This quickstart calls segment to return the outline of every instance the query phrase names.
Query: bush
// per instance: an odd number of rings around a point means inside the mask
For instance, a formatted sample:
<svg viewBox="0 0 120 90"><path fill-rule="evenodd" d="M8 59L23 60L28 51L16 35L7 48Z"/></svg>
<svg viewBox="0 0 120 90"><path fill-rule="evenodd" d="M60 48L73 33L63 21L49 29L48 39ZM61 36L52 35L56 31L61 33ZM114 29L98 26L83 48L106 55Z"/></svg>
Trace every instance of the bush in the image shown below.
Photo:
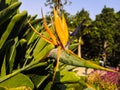
<svg viewBox="0 0 120 90"><path fill-rule="evenodd" d="M100 90L115 90L119 87L120 83L120 76L118 72L112 72L97 70L93 71L92 71L88 77L87 80L88 83L96 88L100 88Z"/></svg>

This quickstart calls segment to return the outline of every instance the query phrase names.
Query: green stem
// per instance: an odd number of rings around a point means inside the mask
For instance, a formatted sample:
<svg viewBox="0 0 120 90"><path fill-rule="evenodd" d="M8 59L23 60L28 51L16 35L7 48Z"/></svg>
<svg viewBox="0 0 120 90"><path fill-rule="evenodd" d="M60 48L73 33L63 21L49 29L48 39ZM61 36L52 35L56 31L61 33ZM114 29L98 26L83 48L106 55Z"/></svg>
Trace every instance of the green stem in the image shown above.
<svg viewBox="0 0 120 90"><path fill-rule="evenodd" d="M1 78L0 79L0 83L9 78L27 69L28 69L33 66L39 63L39 61L35 61L25 66L20 69L17 70L12 73L5 76ZM42 62L40 66L46 65L47 63L48 62L43 62L43 64Z"/></svg>

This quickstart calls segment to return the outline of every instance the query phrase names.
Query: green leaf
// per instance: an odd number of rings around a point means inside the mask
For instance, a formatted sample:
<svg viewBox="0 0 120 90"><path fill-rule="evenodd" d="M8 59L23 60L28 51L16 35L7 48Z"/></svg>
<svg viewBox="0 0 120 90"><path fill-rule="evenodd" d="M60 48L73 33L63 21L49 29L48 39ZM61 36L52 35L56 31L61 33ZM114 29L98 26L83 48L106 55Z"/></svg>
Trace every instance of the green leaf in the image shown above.
<svg viewBox="0 0 120 90"><path fill-rule="evenodd" d="M12 18L12 19L7 27L7 28L1 37L0 42L0 48L2 48L2 47L10 34L14 27L16 23L22 19L22 18L26 17L27 13L26 11L21 12L23 13L17 14Z"/></svg>
<svg viewBox="0 0 120 90"><path fill-rule="evenodd" d="M36 45L35 49L33 51L33 55L35 58L38 54L39 53L40 53L43 48L44 50L44 48L47 44L47 42L41 38L40 38L37 44ZM43 36L47 36L47 33L45 32L44 31Z"/></svg>
<svg viewBox="0 0 120 90"><path fill-rule="evenodd" d="M34 41L37 37L37 36L33 30L30 29L32 28L28 28L24 35L24 37L25 35L28 42L27 44L29 45L30 43L34 42ZM31 25L35 27L36 29L36 30L40 31L41 29L42 28L42 29L44 28L40 26L38 25L41 21L41 19L35 19L37 20L30 21ZM28 27L28 23L26 23L26 27Z"/></svg>
<svg viewBox="0 0 120 90"><path fill-rule="evenodd" d="M64 63L65 64L79 67L84 67L96 69L105 70L107 71L116 72L110 69L106 68L105 68L94 63L88 60L86 60L82 58L79 57L71 51L69 50L62 50L60 58L60 62ZM57 58L57 52L53 52L55 53L51 53L50 56L50 57ZM57 50L56 49L56 51L57 51Z"/></svg>
<svg viewBox="0 0 120 90"><path fill-rule="evenodd" d="M39 88L39 86L41 86L45 80L49 77L49 73L48 75L44 76L46 75L43 76L39 75L32 75L31 79L36 87Z"/></svg>
<svg viewBox="0 0 120 90"><path fill-rule="evenodd" d="M7 88L5 87L0 86L0 90L7 90Z"/></svg>
<svg viewBox="0 0 120 90"><path fill-rule="evenodd" d="M86 90L96 90L91 88L85 88L87 89L83 89Z"/></svg>
<svg viewBox="0 0 120 90"><path fill-rule="evenodd" d="M12 73L9 74L1 78L0 77L0 82L2 82L7 79L21 72L22 71L26 70L27 69L28 69L33 66L34 68L34 65L39 63L39 61L45 58L54 47L54 45L50 44L49 44L36 56L33 60L33 62L32 62L29 64L19 69L18 69ZM34 60L34 59L35 59L36 60Z"/></svg>
<svg viewBox="0 0 120 90"><path fill-rule="evenodd" d="M6 4L10 5L11 4L15 2L18 2L18 0L6 0Z"/></svg>
<svg viewBox="0 0 120 90"><path fill-rule="evenodd" d="M34 65L33 65L30 67L25 70L29 70L37 67L48 66L49 65L48 62L42 62L38 63Z"/></svg>
<svg viewBox="0 0 120 90"><path fill-rule="evenodd" d="M25 86L21 86L22 87L11 88L6 90L33 90L30 88Z"/></svg>
<svg viewBox="0 0 120 90"><path fill-rule="evenodd" d="M36 38L36 33L35 32L31 32L27 35L28 37L28 44L27 42L28 45L33 42L34 42L34 41ZM36 30L37 28L37 30L41 28L38 26L37 26ZM31 31L32 31L32 30L31 29Z"/></svg>
<svg viewBox="0 0 120 90"><path fill-rule="evenodd" d="M54 48L54 45L50 44L47 45L41 50L42 51L38 53L34 58L36 60L42 60L40 59L45 58L45 56L47 56L50 51Z"/></svg>
<svg viewBox="0 0 120 90"><path fill-rule="evenodd" d="M70 71L72 72L64 70L60 72L60 76L62 76L62 78L60 80L61 83L68 83L73 82L71 83L79 82L80 78L81 77L77 77L74 72Z"/></svg>
<svg viewBox="0 0 120 90"><path fill-rule="evenodd" d="M6 75L6 72L9 72L9 65L8 61L9 63L10 52L10 48L14 43L14 41L12 40L10 40L6 42L4 46L5 47L1 49L2 52L5 51L4 53L4 57L1 69L1 77ZM8 48L8 46L9 46L9 47Z"/></svg>
<svg viewBox="0 0 120 90"><path fill-rule="evenodd" d="M4 9L1 11L0 12L0 25L5 22L5 21L9 19L9 17L13 15L13 13L14 15L17 9L18 9L21 4L21 2L18 2L14 3L8 7Z"/></svg>
<svg viewBox="0 0 120 90"><path fill-rule="evenodd" d="M75 51L77 49L78 45L78 43L73 43L75 44L71 44L69 47L69 49L73 51L74 50Z"/></svg>
<svg viewBox="0 0 120 90"><path fill-rule="evenodd" d="M50 80L46 86L45 86L44 90L52 90L51 87L53 82L51 81ZM54 90L55 90L55 89L54 88Z"/></svg>
<svg viewBox="0 0 120 90"><path fill-rule="evenodd" d="M21 74L18 74L0 83L0 87L1 86L9 88L14 88L23 86L30 87L32 90L34 87L34 86L30 79L25 75L20 73Z"/></svg>
<svg viewBox="0 0 120 90"><path fill-rule="evenodd" d="M10 74L12 72L15 59L16 53L16 49L18 41L18 37L17 36L14 40L14 44L10 47L10 51L9 55L10 53L9 58L9 62Z"/></svg>
<svg viewBox="0 0 120 90"><path fill-rule="evenodd" d="M1 73L0 77L7 75L6 74L6 54L4 57L3 63L1 69Z"/></svg>
<svg viewBox="0 0 120 90"><path fill-rule="evenodd" d="M79 76L76 76L75 72L64 70L57 72L56 75L55 81L53 87L53 89L51 90L57 90L59 88L61 90L74 90L72 89L77 90L83 90L84 85L79 81L82 80Z"/></svg>

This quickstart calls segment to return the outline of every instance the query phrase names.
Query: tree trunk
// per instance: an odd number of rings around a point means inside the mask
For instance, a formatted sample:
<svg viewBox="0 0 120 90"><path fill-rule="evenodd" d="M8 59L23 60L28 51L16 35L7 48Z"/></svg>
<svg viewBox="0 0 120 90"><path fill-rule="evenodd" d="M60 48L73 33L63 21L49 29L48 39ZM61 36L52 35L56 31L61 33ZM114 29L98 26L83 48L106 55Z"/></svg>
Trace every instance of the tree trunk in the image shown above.
<svg viewBox="0 0 120 90"><path fill-rule="evenodd" d="M57 6L56 7L58 15L62 16L60 15L60 13L61 15L60 10L61 5L60 7L61 1L62 0L57 0Z"/></svg>
<svg viewBox="0 0 120 90"><path fill-rule="evenodd" d="M80 37L78 41L78 55L81 59L82 58L82 54L81 47L83 44L82 37Z"/></svg>
<svg viewBox="0 0 120 90"><path fill-rule="evenodd" d="M103 50L102 57L104 62L108 61L107 60L107 55L106 51L107 45L107 40L104 41Z"/></svg>
<svg viewBox="0 0 120 90"><path fill-rule="evenodd" d="M81 43L79 41L78 46L78 55L81 59Z"/></svg>

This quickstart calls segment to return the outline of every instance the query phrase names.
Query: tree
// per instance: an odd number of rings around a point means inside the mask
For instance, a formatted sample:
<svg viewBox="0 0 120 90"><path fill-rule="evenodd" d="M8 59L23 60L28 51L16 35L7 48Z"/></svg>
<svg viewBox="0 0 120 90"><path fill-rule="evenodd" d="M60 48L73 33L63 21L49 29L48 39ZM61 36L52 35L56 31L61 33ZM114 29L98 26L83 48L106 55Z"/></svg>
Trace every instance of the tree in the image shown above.
<svg viewBox="0 0 120 90"><path fill-rule="evenodd" d="M120 11L116 13L116 23L114 23L115 25L114 29L113 27L114 34L113 39L114 37L114 44L112 50L112 51L110 59L111 63L117 64L116 65L120 63L119 58L120 60L120 55L119 57L120 53L120 47L119 49L120 43L120 39L117 37L120 37L120 27L119 29L120 25Z"/></svg>
<svg viewBox="0 0 120 90"><path fill-rule="evenodd" d="M114 29L116 25L117 21L116 20L116 14L114 13L114 9L112 8L108 8L105 6L102 11L101 14L100 14L96 16L95 25L97 29L97 31L100 35L99 34L100 38L99 39L101 40L98 41L100 45L100 49L102 50L100 50L102 58L103 58L104 62L108 61L106 60L110 58L113 48L113 47L115 43L114 42L114 37L113 39L114 35Z"/></svg>
<svg viewBox="0 0 120 90"><path fill-rule="evenodd" d="M73 20L73 24L74 28L77 27L75 30L76 32L78 29L78 33L77 31L76 35L73 36L77 38L76 39L78 44L78 56L81 57L82 57L82 53L81 49L83 49L81 47L83 44L84 43L83 36L89 32L87 28L91 22L91 20L89 16L89 14L86 10L82 9L81 11L77 12ZM81 23L81 24L80 25L80 23Z"/></svg>
<svg viewBox="0 0 120 90"><path fill-rule="evenodd" d="M57 11L60 15L61 10L62 11L64 7L64 5L69 4L71 4L71 1L67 0L46 0L45 5L45 6L49 6L51 9L56 8Z"/></svg>
<svg viewBox="0 0 120 90"><path fill-rule="evenodd" d="M86 31L87 33L83 36L84 42L83 49L82 47L82 52L85 58L94 60L98 58L99 57L100 49L100 44L99 39L100 41L100 35L98 29L95 25L95 21L92 21L90 25L86 28L87 30Z"/></svg>

